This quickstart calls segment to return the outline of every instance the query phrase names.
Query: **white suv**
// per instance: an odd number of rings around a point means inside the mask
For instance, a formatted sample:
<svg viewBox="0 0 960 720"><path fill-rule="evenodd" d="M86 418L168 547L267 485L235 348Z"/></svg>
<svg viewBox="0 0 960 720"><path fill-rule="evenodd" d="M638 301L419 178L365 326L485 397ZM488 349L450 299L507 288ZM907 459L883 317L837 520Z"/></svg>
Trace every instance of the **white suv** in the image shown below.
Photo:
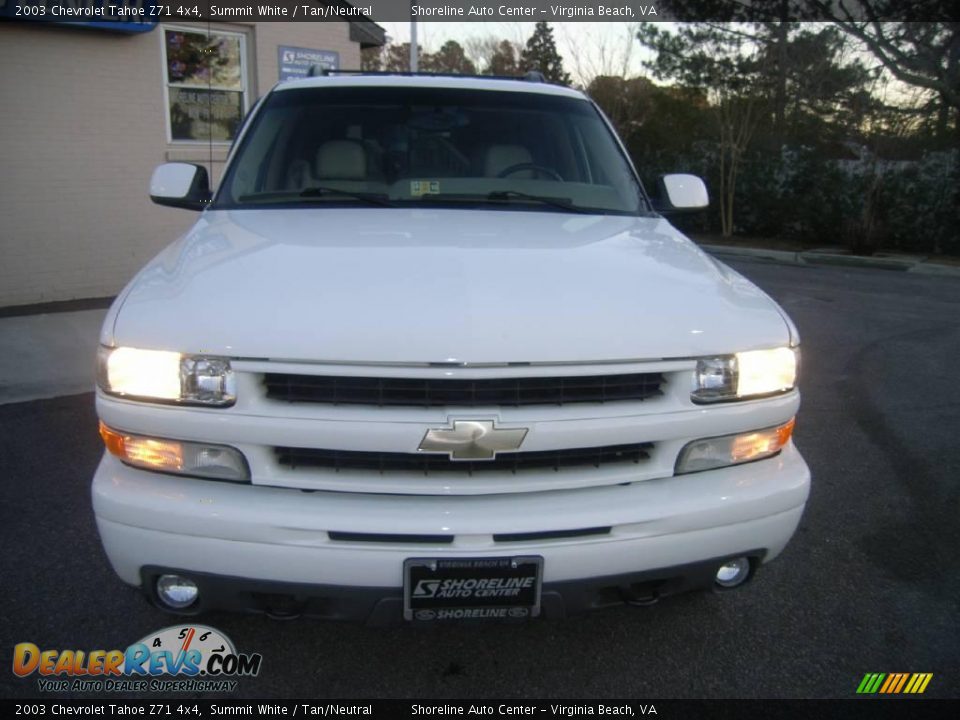
<svg viewBox="0 0 960 720"><path fill-rule="evenodd" d="M701 252L656 212L706 206L703 181L688 175L664 176L656 204L647 196L622 145L596 105L578 91L529 80L345 74L281 83L262 99L241 128L215 195L202 168L178 163L158 167L150 188L156 203L204 210L191 230L147 265L120 294L102 326L97 404L106 451L93 480L93 502L103 546L117 574L164 609L188 615L216 608L380 622L551 616L622 603L645 604L686 589L736 587L783 550L800 520L809 491L809 470L790 439L800 398L795 385L799 334L779 306L746 279Z"/></svg>

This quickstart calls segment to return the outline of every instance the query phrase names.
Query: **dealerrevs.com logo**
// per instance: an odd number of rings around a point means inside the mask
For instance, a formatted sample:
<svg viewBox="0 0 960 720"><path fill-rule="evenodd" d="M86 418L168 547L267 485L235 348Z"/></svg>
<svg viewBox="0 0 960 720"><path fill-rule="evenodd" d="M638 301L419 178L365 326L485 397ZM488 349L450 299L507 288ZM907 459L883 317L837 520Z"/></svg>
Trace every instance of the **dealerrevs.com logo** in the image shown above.
<svg viewBox="0 0 960 720"><path fill-rule="evenodd" d="M182 625L169 627L149 635L121 650L106 650L40 649L36 644L27 642L17 644L14 649L13 673L23 679L37 674L38 690L42 692L229 692L235 690L238 684L237 677L252 677L259 674L263 657L258 653L238 653L233 643L226 635L211 627L200 625Z"/></svg>

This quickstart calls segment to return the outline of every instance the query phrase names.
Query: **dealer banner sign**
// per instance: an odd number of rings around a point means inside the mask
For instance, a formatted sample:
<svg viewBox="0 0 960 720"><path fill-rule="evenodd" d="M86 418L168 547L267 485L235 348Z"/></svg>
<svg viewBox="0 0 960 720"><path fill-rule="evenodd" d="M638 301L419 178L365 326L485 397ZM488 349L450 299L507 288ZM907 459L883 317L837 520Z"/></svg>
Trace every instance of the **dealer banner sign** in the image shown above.
<svg viewBox="0 0 960 720"><path fill-rule="evenodd" d="M0 18L34 22L42 22L114 32L131 33L149 32L156 27L159 17L156 0L0 0Z"/></svg>

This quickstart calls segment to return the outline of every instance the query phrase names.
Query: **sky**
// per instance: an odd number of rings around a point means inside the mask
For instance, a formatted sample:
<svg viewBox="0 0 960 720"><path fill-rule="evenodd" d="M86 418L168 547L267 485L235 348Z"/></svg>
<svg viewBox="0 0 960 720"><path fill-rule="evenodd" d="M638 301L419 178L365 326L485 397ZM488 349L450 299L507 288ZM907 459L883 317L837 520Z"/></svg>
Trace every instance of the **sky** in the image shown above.
<svg viewBox="0 0 960 720"><path fill-rule="evenodd" d="M623 74L629 76L643 74L642 59L649 56L635 38L636 24L621 22L551 22L557 47L563 59L565 70L571 74L575 83L584 83L601 74ZM417 22L418 44L427 52L436 51L446 40L453 39L463 45L471 38L493 37L510 40L522 45L533 32L535 23L512 22ZM410 22L379 22L394 43L410 42Z"/></svg>

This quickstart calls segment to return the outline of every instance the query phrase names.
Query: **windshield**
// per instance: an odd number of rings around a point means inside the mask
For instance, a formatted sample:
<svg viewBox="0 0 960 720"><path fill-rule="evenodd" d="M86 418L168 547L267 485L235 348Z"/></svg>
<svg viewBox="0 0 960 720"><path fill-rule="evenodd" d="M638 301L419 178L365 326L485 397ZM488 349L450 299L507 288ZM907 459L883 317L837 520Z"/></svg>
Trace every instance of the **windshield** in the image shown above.
<svg viewBox="0 0 960 720"><path fill-rule="evenodd" d="M589 100L534 93L441 88L364 86L281 90L270 95L243 140L218 192L214 208L245 208L299 205L362 205L366 207L455 206L612 214L637 214L646 209L639 184L607 125Z"/></svg>

